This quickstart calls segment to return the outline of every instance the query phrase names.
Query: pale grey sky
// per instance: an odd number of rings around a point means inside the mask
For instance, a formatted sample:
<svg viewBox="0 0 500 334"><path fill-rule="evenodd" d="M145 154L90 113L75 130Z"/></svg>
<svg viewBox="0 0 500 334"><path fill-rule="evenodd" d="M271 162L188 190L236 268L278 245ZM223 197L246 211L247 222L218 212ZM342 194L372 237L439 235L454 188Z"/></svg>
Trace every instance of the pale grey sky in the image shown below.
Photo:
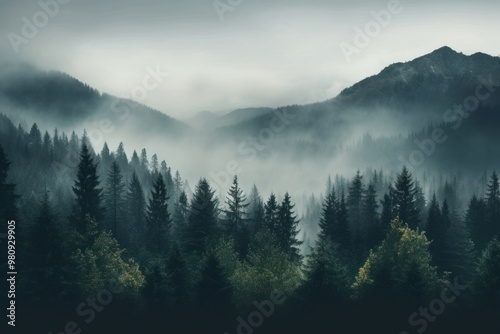
<svg viewBox="0 0 500 334"><path fill-rule="evenodd" d="M120 96L129 96L135 86L141 85L149 67L159 67L170 74L158 87L150 91L142 102L175 117L183 119L201 110L223 112L243 107L300 104L319 101L333 97L346 87L366 77L377 73L391 63L410 60L445 45L465 54L471 54L479 51L499 56L500 47L495 37L500 29L500 1L401 0L396 14L392 14L388 24L372 34L369 45L361 48L347 61L340 47L341 43L354 44L356 28L365 29L366 24L376 21L370 12L387 10L390 1L314 0L217 0L233 9L219 16L211 0L111 0L72 0L60 6L59 11L44 24L42 15L37 15L40 27L34 37L25 39L29 43L20 45L16 54L9 39L13 33L22 36L23 16L31 22L41 9L37 1L14 1L0 0L0 55L25 60L42 68L63 71L100 90ZM57 0L41 0L49 3Z"/></svg>

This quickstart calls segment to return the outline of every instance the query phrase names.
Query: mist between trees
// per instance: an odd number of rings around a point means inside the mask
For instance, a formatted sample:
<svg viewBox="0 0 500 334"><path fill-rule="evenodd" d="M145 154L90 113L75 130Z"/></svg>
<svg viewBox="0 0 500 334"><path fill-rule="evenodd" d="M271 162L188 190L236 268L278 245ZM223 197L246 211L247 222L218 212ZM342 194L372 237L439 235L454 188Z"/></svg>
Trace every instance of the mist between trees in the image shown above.
<svg viewBox="0 0 500 334"><path fill-rule="evenodd" d="M100 152L95 152L86 135L41 132L36 123L27 131L1 116L0 182L1 220L14 219L18 222L19 266L18 307L20 314L19 327L34 324L41 330L55 331L72 319L67 312L90 296L98 296L114 279L124 288L87 328L94 333L111 328L121 333L137 328L157 328L188 333L203 328L209 332L222 333L231 328L243 333L258 328L259 332L302 331L313 328L336 329L341 333L350 333L368 328L398 331L408 327L408 316L423 305L429 305L452 281L449 277L460 277L471 284L436 323L429 321L426 331L463 328L478 321L489 327L499 309L500 285L500 189L498 175L493 171L484 182L485 191L463 201L460 179L444 180L431 188L419 181L405 166L395 174L381 170L357 171L353 178L338 177L327 180L324 192L308 199L304 212L297 212L293 191L263 197L256 186L244 193L236 175L224 198L219 198L207 179L201 178L193 189L157 155L148 156L146 149L127 158L123 143L114 152L105 144ZM265 301L278 289L287 299L259 326L237 326L238 315L255 313L255 301ZM76 165L63 174L54 165L72 166L70 152L79 152ZM475 321L465 323L464 314Z"/></svg>

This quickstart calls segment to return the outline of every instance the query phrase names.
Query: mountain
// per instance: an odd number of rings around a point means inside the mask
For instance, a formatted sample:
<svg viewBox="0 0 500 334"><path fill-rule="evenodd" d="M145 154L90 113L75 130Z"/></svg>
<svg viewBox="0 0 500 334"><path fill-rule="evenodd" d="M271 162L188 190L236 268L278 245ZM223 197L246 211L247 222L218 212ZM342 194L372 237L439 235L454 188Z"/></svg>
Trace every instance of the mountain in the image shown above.
<svg viewBox="0 0 500 334"><path fill-rule="evenodd" d="M448 47L443 47L431 53L408 62L389 65L378 74L367 78L342 91L338 96L327 101L301 106L289 106L280 108L293 115L294 119L287 128L287 132L294 134L289 137L301 138L305 140L326 143L351 140L361 137L364 131L376 135L397 135L419 130L429 125L442 122L446 111L457 104L463 104L466 97L475 95L477 87L484 81L490 81L495 92L500 85L500 58L478 53L468 56L456 52ZM237 134L238 139L257 134L264 127L268 126L274 117L273 112L223 129L227 133ZM493 108L500 106L500 99L498 91L480 104Z"/></svg>
<svg viewBox="0 0 500 334"><path fill-rule="evenodd" d="M30 65L18 65L0 69L0 112L16 117L20 116L29 122L35 121L49 128L57 127L65 129L81 128L82 124L87 130L97 129L105 134L115 128L124 133L141 134L147 132L151 134L160 134L172 138L183 136L192 130L185 124L154 109L128 99L119 98L105 93L101 93L67 74L52 71L48 72L38 70Z"/></svg>

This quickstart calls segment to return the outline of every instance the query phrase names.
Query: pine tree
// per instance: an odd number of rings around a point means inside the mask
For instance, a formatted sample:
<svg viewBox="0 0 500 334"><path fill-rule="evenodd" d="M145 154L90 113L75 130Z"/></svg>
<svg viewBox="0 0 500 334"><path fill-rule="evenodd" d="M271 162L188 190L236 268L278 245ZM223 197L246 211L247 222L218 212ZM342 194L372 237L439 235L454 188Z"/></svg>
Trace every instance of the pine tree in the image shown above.
<svg viewBox="0 0 500 334"><path fill-rule="evenodd" d="M375 188L373 184L369 184L363 198L362 209L364 222L363 225L365 229L366 233L365 242L366 248L370 249L382 241L385 234L380 222L378 211L379 205L377 202L377 196Z"/></svg>
<svg viewBox="0 0 500 334"><path fill-rule="evenodd" d="M231 302L231 293L230 284L218 259L214 254L210 254L205 262L201 272L201 280L196 286L196 299L200 304L200 306L212 312L216 311L221 312L227 309Z"/></svg>
<svg viewBox="0 0 500 334"><path fill-rule="evenodd" d="M2 146L0 144L0 203L3 203L0 206L0 218L4 222L17 219L18 217L18 212L16 204L18 197L15 193L15 185L7 182L8 173L10 168L11 163L8 159ZM3 227L1 232L6 233ZM2 224L6 228L6 224Z"/></svg>
<svg viewBox="0 0 500 334"><path fill-rule="evenodd" d="M317 242L312 254L309 255L306 267L306 279L301 288L301 294L305 300L306 304L315 307L324 307L324 305L330 306L331 304L345 301L348 297L349 291L349 284L347 268L342 263L337 248L332 245L328 240L321 238Z"/></svg>
<svg viewBox="0 0 500 334"><path fill-rule="evenodd" d="M186 306L188 302L191 289L191 282L188 271L186 262L182 254L175 243L167 261L167 272L169 276L169 297L171 305L176 309Z"/></svg>
<svg viewBox="0 0 500 334"><path fill-rule="evenodd" d="M432 261L441 271L445 270L447 246L446 239L447 241L447 224L437 201L436 195L434 193L430 206L427 221L427 226L426 233L427 237L431 242L429 248L432 255Z"/></svg>
<svg viewBox="0 0 500 334"><path fill-rule="evenodd" d="M30 241L27 245L29 248L27 270L30 282L27 286L32 294L31 301L35 303L42 303L45 305L53 301L57 300L64 291L64 287L62 283L64 279L64 268L65 264L63 242L59 227L57 223L55 214L49 200L48 192L45 192L29 239Z"/></svg>
<svg viewBox="0 0 500 334"><path fill-rule="evenodd" d="M168 210L168 197L163 177L160 173L153 185L146 214L147 230L147 235L148 245L151 251L157 254L164 254L169 248L169 244L168 246L171 224L170 214Z"/></svg>
<svg viewBox="0 0 500 334"><path fill-rule="evenodd" d="M265 226L273 233L277 233L278 223L278 218L279 206L277 202L276 197L272 192L264 207L264 218Z"/></svg>
<svg viewBox="0 0 500 334"><path fill-rule="evenodd" d="M264 226L264 218L265 214L264 209L264 204L259 192L255 184L254 184L251 191L249 201L248 211L248 215L250 226L250 232L252 236Z"/></svg>
<svg viewBox="0 0 500 334"><path fill-rule="evenodd" d="M123 172L127 172L128 170L128 158L125 151L123 142L120 142L120 143L116 152L116 161L120 167L121 171Z"/></svg>
<svg viewBox="0 0 500 334"><path fill-rule="evenodd" d="M415 229L418 227L420 214L417 207L416 196L417 191L411 174L407 168L403 167L402 172L398 174L395 186L395 198L394 196L396 210L401 222L408 224L409 228Z"/></svg>
<svg viewBox="0 0 500 334"><path fill-rule="evenodd" d="M384 199L381 202L382 209L381 218L381 223L384 235L390 230L390 226L391 222L397 215L395 211L394 196L394 190L391 185L389 188L389 192L384 195Z"/></svg>
<svg viewBox="0 0 500 334"><path fill-rule="evenodd" d="M295 213L293 210L295 206L291 204L291 199L290 194L286 193L278 211L278 226L276 235L284 252L288 255L291 261L298 263L301 261L299 246L303 243L297 239L297 235L301 231L297 229L299 221L296 218Z"/></svg>
<svg viewBox="0 0 500 334"><path fill-rule="evenodd" d="M194 195L190 205L188 224L185 241L185 249L189 254L195 252L200 254L205 251L209 240L213 240L218 233L218 228L217 223L219 213L218 204L219 206L218 199L214 196L215 191L211 189L209 182L205 179L201 179L196 187Z"/></svg>
<svg viewBox="0 0 500 334"><path fill-rule="evenodd" d="M142 186L135 171L132 176L132 179L128 187L126 201L129 218L130 221L129 226L131 226L131 243L132 243L134 252L136 252L145 245L146 227L146 202Z"/></svg>
<svg viewBox="0 0 500 334"><path fill-rule="evenodd" d="M338 218L338 204L336 199L335 192L333 186L327 193L323 206L322 210L319 224L320 230L320 238L329 242L334 243L334 241L337 236L335 232L336 228L338 224L337 220Z"/></svg>
<svg viewBox="0 0 500 334"><path fill-rule="evenodd" d="M177 203L175 203L175 207L173 219L172 233L173 237L177 241L181 248L184 248L184 240L186 231L188 224L189 212L189 208L187 196L185 192L181 192L179 199Z"/></svg>
<svg viewBox="0 0 500 334"><path fill-rule="evenodd" d="M500 236L500 188L499 179L496 173L497 172L493 172L488 187L488 191L486 197L487 214L488 226L488 232L492 235Z"/></svg>
<svg viewBox="0 0 500 334"><path fill-rule="evenodd" d="M451 272L453 277L458 277L462 280L468 282L472 280L474 275L474 269L476 262L476 257L475 246L463 221L459 219L453 219L451 222L451 226L449 230L446 246L446 263L445 270Z"/></svg>
<svg viewBox="0 0 500 334"><path fill-rule="evenodd" d="M123 231L118 232L118 221L123 222L124 218L123 213L125 209L125 200L124 196L125 186L120 168L117 162L114 160L108 173L107 184L105 191L105 200L109 225L114 236L120 241L122 240L122 235Z"/></svg>
<svg viewBox="0 0 500 334"><path fill-rule="evenodd" d="M500 242L495 238L489 242L486 248L483 252L476 270L475 289L481 304L490 307L492 306L496 308L500 307Z"/></svg>
<svg viewBox="0 0 500 334"><path fill-rule="evenodd" d="M357 237L361 238L360 234L364 228L363 223L363 196L365 191L362 179L363 177L358 170L355 176L352 181L351 185L349 189L347 200L347 205L351 226L351 230L356 239Z"/></svg>
<svg viewBox="0 0 500 334"><path fill-rule="evenodd" d="M344 193L342 192L340 200L338 205L337 220L337 224L335 229L333 232L334 237L333 246L339 245L344 252L350 251L352 247L351 240L351 235L349 227L349 216Z"/></svg>
<svg viewBox="0 0 500 334"><path fill-rule="evenodd" d="M75 225L76 231L81 234L85 233L87 229L87 216L91 219L95 220L99 222L103 216L103 208L101 204L102 200L102 191L97 173L97 164L94 164L93 158L92 158L85 142L81 146L80 161L78 166L77 177L73 189L76 199L71 219Z"/></svg>
<svg viewBox="0 0 500 334"><path fill-rule="evenodd" d="M237 176L234 176L232 185L226 198L227 209L224 211L225 217L222 222L224 235L234 239L237 252L243 257L246 255L247 247L248 249L249 235L248 222L246 210L249 204L242 190L239 188Z"/></svg>
<svg viewBox="0 0 500 334"><path fill-rule="evenodd" d="M478 198L475 194L469 203L469 204L465 219L466 225L476 246L478 250L483 250L486 246L491 237L488 227L489 227L486 210L486 204L484 200Z"/></svg>

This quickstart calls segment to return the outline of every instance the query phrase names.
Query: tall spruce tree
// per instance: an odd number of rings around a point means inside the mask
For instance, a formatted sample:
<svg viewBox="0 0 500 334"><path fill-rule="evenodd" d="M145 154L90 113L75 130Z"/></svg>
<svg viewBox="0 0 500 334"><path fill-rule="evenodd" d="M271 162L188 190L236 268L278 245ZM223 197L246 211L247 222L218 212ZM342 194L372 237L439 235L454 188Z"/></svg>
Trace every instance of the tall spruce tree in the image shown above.
<svg viewBox="0 0 500 334"><path fill-rule="evenodd" d="M446 239L447 241L447 224L444 218L435 194L434 193L430 206L427 221L427 226L426 233L427 237L431 242L429 247L432 257L433 264L437 266L440 271L445 270L447 246Z"/></svg>
<svg viewBox="0 0 500 334"><path fill-rule="evenodd" d="M126 206L132 234L131 238L131 242L134 252L136 252L145 245L146 227L146 203L143 188L135 171L132 176L132 179L128 187L126 199Z"/></svg>
<svg viewBox="0 0 500 334"><path fill-rule="evenodd" d="M399 174L398 174L395 185L395 205L400 221L407 224L410 228L414 229L418 228L420 211L418 212L416 195L417 191L412 175L405 166Z"/></svg>
<svg viewBox="0 0 500 334"><path fill-rule="evenodd" d="M151 192L151 195L147 209L146 219L147 225L147 235L148 245L151 251L157 254L163 254L169 250L169 240L171 224L170 214L168 210L168 199L167 192L162 174L158 174L156 181L153 184L153 188Z"/></svg>
<svg viewBox="0 0 500 334"><path fill-rule="evenodd" d="M278 217L278 226L276 236L284 252L289 256L290 260L296 263L301 261L299 246L303 243L297 239L298 232L299 234L298 225L299 221L295 215L294 209L295 205L292 204L290 195L286 193L282 202L279 208Z"/></svg>
<svg viewBox="0 0 500 334"><path fill-rule="evenodd" d="M276 234L277 233L278 223L278 219L279 205L277 202L276 197L272 192L264 207L264 219L265 225L271 232Z"/></svg>
<svg viewBox="0 0 500 334"><path fill-rule="evenodd" d="M8 159L2 146L0 144L0 202L3 205L0 205L0 218L4 222L18 218L18 212L16 204L18 197L15 193L15 185L7 182L8 173L10 168L11 163ZM3 226L7 226L4 223Z"/></svg>
<svg viewBox="0 0 500 334"><path fill-rule="evenodd" d="M477 250L483 250L486 246L491 238L491 234L489 228L489 223L487 217L487 206L484 200L474 195L469 203L469 204L465 219L466 225L476 246Z"/></svg>
<svg viewBox="0 0 500 334"><path fill-rule="evenodd" d="M238 184L238 180L237 176L234 176L232 185L228 192L228 196L226 198L227 209L224 211L225 217L222 221L223 225L223 231L225 235L231 238L235 241L235 247L237 251L241 256L245 256L248 246L249 238L248 219L246 218L247 214L246 209L248 205L246 197Z"/></svg>
<svg viewBox="0 0 500 334"><path fill-rule="evenodd" d="M197 184L194 195L191 201L188 220L188 226L186 230L185 249L188 253L196 253L200 254L205 251L208 243L211 240L218 234L218 228L219 204L218 199L214 196L215 192L210 186L209 182L205 179L201 179Z"/></svg>
<svg viewBox="0 0 500 334"><path fill-rule="evenodd" d="M491 176L486 197L487 212L488 228L488 232L492 235L500 236L500 185L498 176L494 170Z"/></svg>
<svg viewBox="0 0 500 334"><path fill-rule="evenodd" d="M115 161L113 161L108 172L107 182L104 194L105 194L105 204L107 212L107 221L115 238L119 241L123 241L122 235L122 231L118 231L119 222L122 223L125 218L123 214L125 210L125 185L119 164Z"/></svg>
<svg viewBox="0 0 500 334"><path fill-rule="evenodd" d="M77 175L74 186L72 187L75 197L75 203L71 217L71 219L78 233L83 234L87 232L87 216L99 224L103 216L104 211L102 205L102 194L103 190L100 187L100 182L97 173L97 166L92 158L86 143L85 140L82 144L80 154L80 161L78 166Z"/></svg>

